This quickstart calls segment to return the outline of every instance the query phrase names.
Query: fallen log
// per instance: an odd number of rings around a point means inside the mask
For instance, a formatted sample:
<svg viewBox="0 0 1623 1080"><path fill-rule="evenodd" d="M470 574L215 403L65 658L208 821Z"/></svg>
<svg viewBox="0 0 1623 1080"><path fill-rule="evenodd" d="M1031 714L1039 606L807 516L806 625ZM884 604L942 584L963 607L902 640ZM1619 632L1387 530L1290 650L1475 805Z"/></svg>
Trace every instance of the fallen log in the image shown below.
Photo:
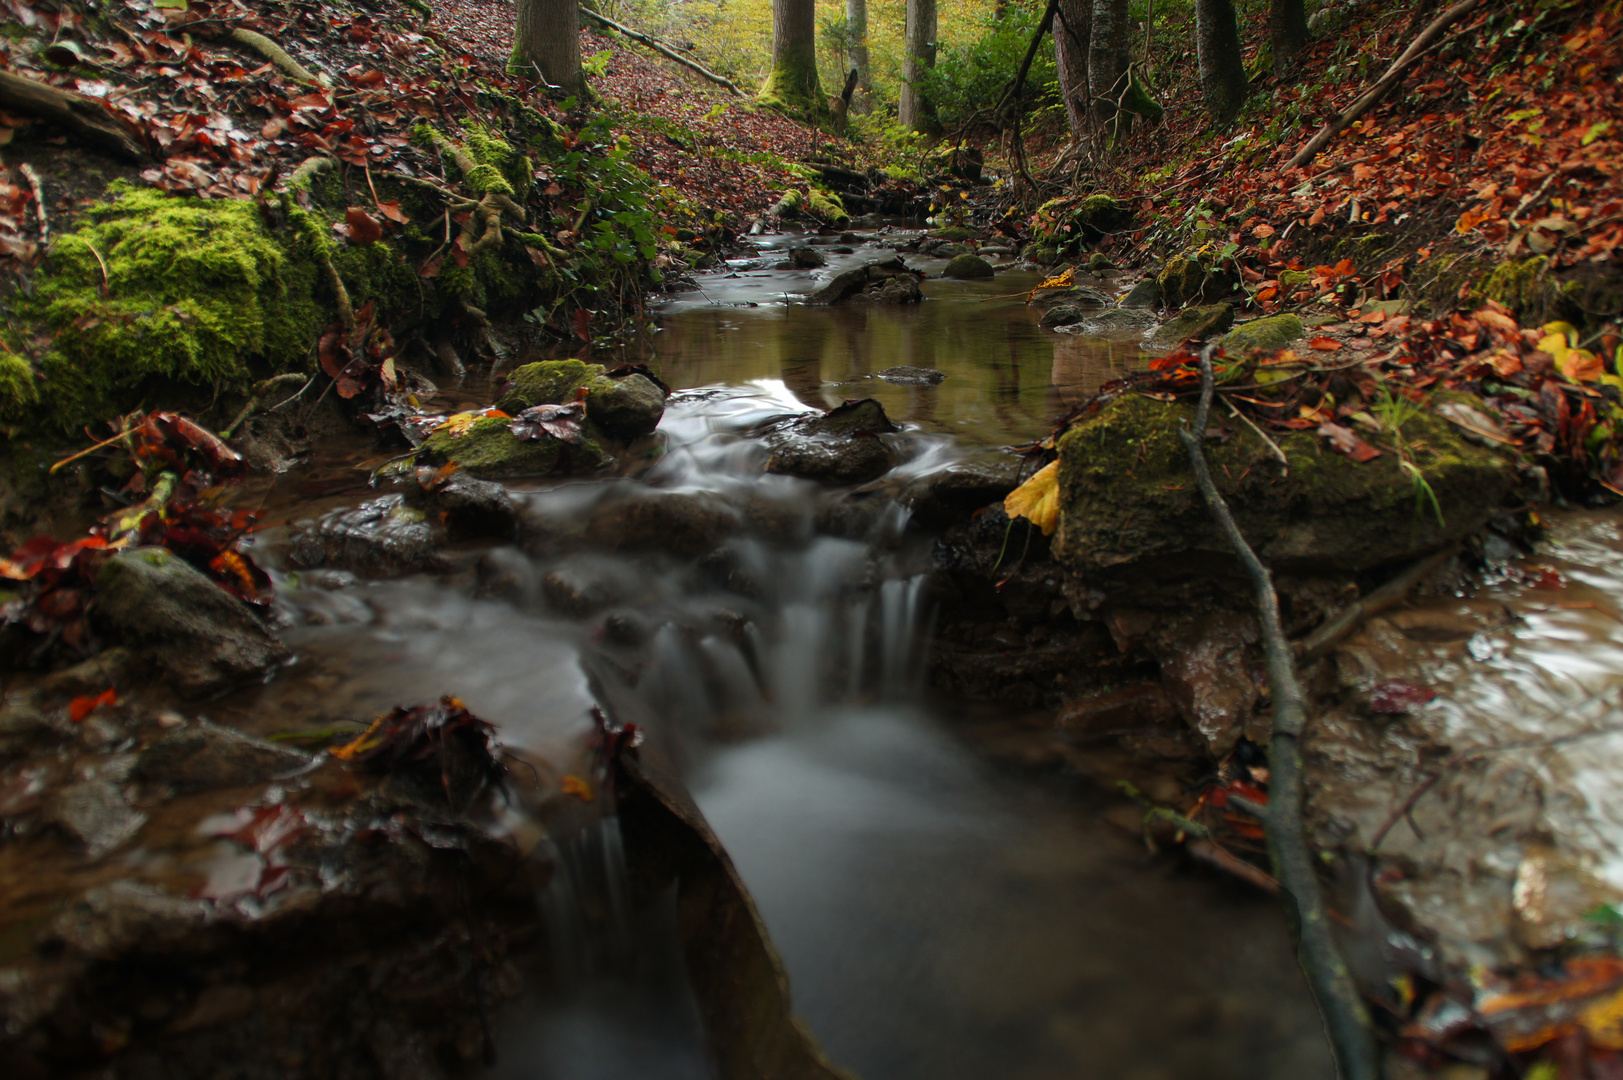
<svg viewBox="0 0 1623 1080"><path fill-rule="evenodd" d="M1384 97L1437 40L1448 26L1478 6L1481 0L1459 0L1430 23L1389 67L1379 80L1342 113L1329 123L1292 158L1289 165L1296 168L1305 166L1341 131L1355 121Z"/></svg>
<svg viewBox="0 0 1623 1080"><path fill-rule="evenodd" d="M582 6L580 14L641 44L677 63L692 70L706 79L725 88L738 97L747 96L734 83L722 76L711 71L692 59L684 56L657 39L642 33Z"/></svg>
<svg viewBox="0 0 1623 1080"><path fill-rule="evenodd" d="M136 130L108 109L99 100L23 77L10 72L0 71L0 108L50 121L84 140L116 156L133 161L144 161L149 155Z"/></svg>

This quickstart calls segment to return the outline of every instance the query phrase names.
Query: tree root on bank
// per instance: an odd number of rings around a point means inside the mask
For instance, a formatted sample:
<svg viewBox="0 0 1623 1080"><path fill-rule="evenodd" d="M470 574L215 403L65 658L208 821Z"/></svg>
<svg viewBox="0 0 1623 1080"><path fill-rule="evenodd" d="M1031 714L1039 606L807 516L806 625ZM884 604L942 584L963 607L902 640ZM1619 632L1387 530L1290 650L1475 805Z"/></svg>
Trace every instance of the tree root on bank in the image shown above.
<svg viewBox="0 0 1623 1080"><path fill-rule="evenodd" d="M137 162L146 160L149 156L137 133L99 101L80 94L44 84L7 71L0 71L0 108L46 120L118 157Z"/></svg>
<svg viewBox="0 0 1623 1080"><path fill-rule="evenodd" d="M1270 747L1270 796L1267 806L1256 808L1264 820L1277 879L1284 893L1298 943L1299 957L1327 1029L1341 1076L1346 1080L1380 1080L1381 1070L1368 1014L1333 937L1303 819L1303 759L1301 746L1306 717L1305 694L1296 676L1293 652L1282 630L1278 602L1270 574L1245 539L1214 482L1202 450L1214 389L1211 359L1216 345L1207 347L1200 356L1202 388L1194 426L1180 425L1179 436L1189 457L1200 493L1255 586L1257 612L1265 643L1269 682L1273 704L1273 734Z"/></svg>
<svg viewBox="0 0 1623 1080"><path fill-rule="evenodd" d="M331 89L331 82L326 77L313 74L273 40L260 33L237 26L224 35L227 41L255 53L289 77L299 82Z"/></svg>
<svg viewBox="0 0 1623 1080"><path fill-rule="evenodd" d="M1392 579L1327 621L1294 646L1302 664L1311 663L1326 656L1334 646L1352 634L1369 619L1402 602L1420 581L1446 563L1458 550L1457 545L1452 545L1412 564Z"/></svg>
<svg viewBox="0 0 1623 1080"><path fill-rule="evenodd" d="M697 62L681 55L668 45L653 37L630 28L582 5L580 9L580 15L643 45L659 54L695 72L710 81L725 88L736 96L745 96L742 90L730 80L706 68Z"/></svg>

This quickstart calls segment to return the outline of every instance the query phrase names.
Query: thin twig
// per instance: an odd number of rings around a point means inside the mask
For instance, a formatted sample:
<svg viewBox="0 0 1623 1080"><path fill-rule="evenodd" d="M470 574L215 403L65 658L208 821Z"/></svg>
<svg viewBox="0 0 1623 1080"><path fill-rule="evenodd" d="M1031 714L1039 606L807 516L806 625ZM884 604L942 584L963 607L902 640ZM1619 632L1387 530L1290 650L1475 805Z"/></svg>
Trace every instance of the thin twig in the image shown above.
<svg viewBox="0 0 1623 1080"><path fill-rule="evenodd" d="M1274 455L1288 471L1289 461L1285 453L1258 425L1233 405L1226 395L1222 400L1232 414L1247 424L1270 449Z"/></svg>
<svg viewBox="0 0 1623 1080"><path fill-rule="evenodd" d="M25 162L19 166L20 171L28 181L34 197L36 212L40 229L40 239L42 243L49 240L49 223L44 198L44 193L42 179L36 170L29 164Z"/></svg>
<svg viewBox="0 0 1623 1080"><path fill-rule="evenodd" d="M1273 734L1270 751L1270 797L1265 821L1275 872L1293 919L1301 962L1326 1026L1341 1075L1346 1080L1379 1080L1380 1067L1367 1012L1333 937L1302 818L1303 790L1302 738L1306 716L1305 695L1295 673L1294 658L1282 628L1277 597L1270 574L1245 539L1212 478L1202 449L1214 390L1212 363L1215 345L1200 353L1202 388L1193 428L1181 423L1178 434L1186 450L1198 486L1212 514L1255 586L1257 614L1262 627L1273 706Z"/></svg>

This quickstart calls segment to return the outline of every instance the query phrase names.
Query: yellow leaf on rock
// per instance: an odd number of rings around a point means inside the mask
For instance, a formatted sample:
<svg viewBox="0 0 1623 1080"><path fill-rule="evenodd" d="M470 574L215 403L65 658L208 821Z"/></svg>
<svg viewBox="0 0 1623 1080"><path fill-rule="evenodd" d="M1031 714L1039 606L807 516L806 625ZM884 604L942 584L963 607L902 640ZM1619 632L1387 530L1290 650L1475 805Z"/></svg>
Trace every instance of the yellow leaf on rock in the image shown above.
<svg viewBox="0 0 1623 1080"><path fill-rule="evenodd" d="M1028 303L1041 290L1053 288L1071 288L1074 284L1075 267L1069 267L1061 274L1044 280L1027 294Z"/></svg>
<svg viewBox="0 0 1623 1080"><path fill-rule="evenodd" d="M481 416L481 412L469 411L455 414L446 419L443 423L432 429L431 434L444 432L453 438L458 438L464 435Z"/></svg>
<svg viewBox="0 0 1623 1080"><path fill-rule="evenodd" d="M1057 527L1060 511L1058 499L1059 493L1057 472L1058 460L1043 468L1005 498L1004 505L1005 511L1011 519L1023 517L1040 528L1044 535L1052 535Z"/></svg>
<svg viewBox="0 0 1623 1080"><path fill-rule="evenodd" d="M572 773L563 777L560 785L562 793L575 798L583 802L591 802L594 796L590 782L579 776Z"/></svg>

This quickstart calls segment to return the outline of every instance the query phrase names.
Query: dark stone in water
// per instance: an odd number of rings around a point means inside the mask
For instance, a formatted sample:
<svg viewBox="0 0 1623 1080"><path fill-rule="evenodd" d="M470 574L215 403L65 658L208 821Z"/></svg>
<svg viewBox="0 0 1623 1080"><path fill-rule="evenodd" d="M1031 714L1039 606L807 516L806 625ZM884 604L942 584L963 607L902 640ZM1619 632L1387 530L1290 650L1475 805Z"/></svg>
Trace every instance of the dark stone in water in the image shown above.
<svg viewBox="0 0 1623 1080"><path fill-rule="evenodd" d="M788 262L792 268L801 269L811 269L825 266L827 261L822 253L811 247L797 247L790 250Z"/></svg>
<svg viewBox="0 0 1623 1080"><path fill-rule="evenodd" d="M613 502L598 510L586 530L585 536L588 543L600 549L615 551L661 551L686 557L698 556L710 550L739 528L738 518L727 505L713 496L701 493L644 491L635 497Z"/></svg>
<svg viewBox="0 0 1623 1080"><path fill-rule="evenodd" d="M495 540L512 540L516 533L518 518L517 508L506 488L501 483L454 475L451 479L431 489L425 489L412 480L408 489L407 502L426 511L430 516L443 522L450 540L490 539Z"/></svg>
<svg viewBox="0 0 1623 1080"><path fill-rule="evenodd" d="M180 792L236 786L289 776L308 767L312 759L302 752L204 721L197 722L162 736L142 750L131 775L144 783L168 787Z"/></svg>
<svg viewBox="0 0 1623 1080"><path fill-rule="evenodd" d="M994 269L986 260L970 252L966 252L954 256L942 272L944 277L969 280L978 279L991 279L994 275Z"/></svg>
<svg viewBox="0 0 1623 1080"><path fill-rule="evenodd" d="M975 511L993 502L1000 501L1020 484L1023 461L1019 457L1001 452L994 452L964 460L914 481L903 494L900 501L911 510L914 520L927 528L944 528L967 518Z"/></svg>
<svg viewBox="0 0 1623 1080"><path fill-rule="evenodd" d="M947 377L945 373L936 369L908 366L900 366L884 369L876 373L877 377L888 382L903 385L938 385Z"/></svg>
<svg viewBox="0 0 1623 1080"><path fill-rule="evenodd" d="M235 598L178 556L163 548L138 548L120 552L106 562L96 577L95 620L106 634L135 648L147 648L181 693L191 695L210 694L242 681L260 678L288 657L288 650L243 602Z"/></svg>
<svg viewBox="0 0 1623 1080"><path fill-rule="evenodd" d="M822 415L796 418L768 436L772 451L766 465L767 472L839 484L860 484L877 478L894 467L898 460L894 451L876 436L897 431L878 401L870 398L846 403Z"/></svg>
<svg viewBox="0 0 1623 1080"><path fill-rule="evenodd" d="M827 305L850 301L879 304L917 302L923 298L917 283L919 273L908 267L898 255L841 272L808 296L808 304Z"/></svg>
<svg viewBox="0 0 1623 1080"><path fill-rule="evenodd" d="M99 859L135 837L147 820L147 816L131 808L125 800L118 784L109 779L93 779L70 785L58 791L46 808L46 818L81 847L89 859Z"/></svg>
<svg viewBox="0 0 1623 1080"><path fill-rule="evenodd" d="M447 565L440 550L446 535L425 510L409 504L399 495L390 495L347 509L333 511L295 539L290 558L300 568L331 567L350 571L364 577L394 577L422 571L443 571ZM467 498L460 500L467 507L480 500L482 489L463 488ZM470 478L459 478L458 484L467 484Z"/></svg>

